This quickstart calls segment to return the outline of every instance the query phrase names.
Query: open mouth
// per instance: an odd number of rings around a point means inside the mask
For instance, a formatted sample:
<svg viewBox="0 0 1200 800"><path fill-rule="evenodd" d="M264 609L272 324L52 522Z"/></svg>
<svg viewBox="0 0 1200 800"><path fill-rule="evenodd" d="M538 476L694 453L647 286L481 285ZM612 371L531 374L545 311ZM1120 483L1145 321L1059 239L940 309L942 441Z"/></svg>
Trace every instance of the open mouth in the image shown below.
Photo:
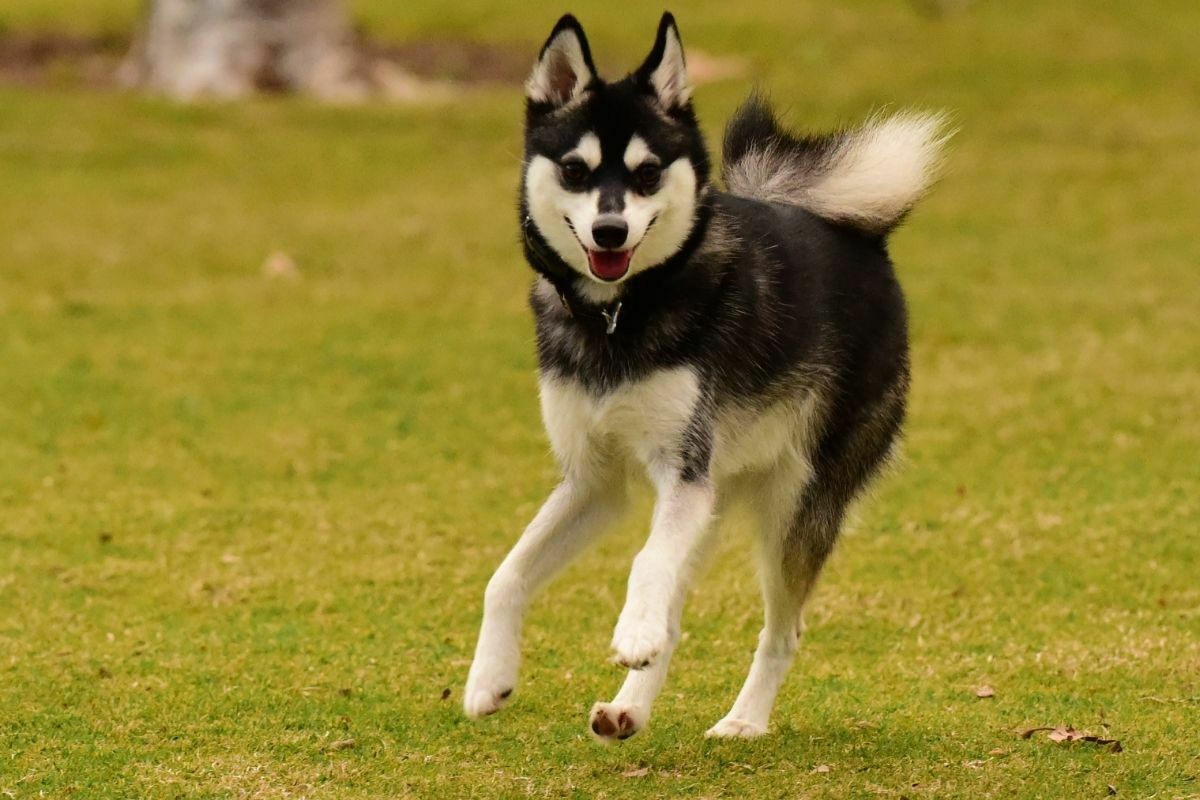
<svg viewBox="0 0 1200 800"><path fill-rule="evenodd" d="M586 249L590 271L594 276L605 281L615 281L621 279L628 271L634 250L592 250Z"/></svg>
<svg viewBox="0 0 1200 800"><path fill-rule="evenodd" d="M619 280L627 274L636 247L624 250L592 250L584 245L569 217L564 215L563 219L581 247L587 255L590 272L601 281L611 282Z"/></svg>

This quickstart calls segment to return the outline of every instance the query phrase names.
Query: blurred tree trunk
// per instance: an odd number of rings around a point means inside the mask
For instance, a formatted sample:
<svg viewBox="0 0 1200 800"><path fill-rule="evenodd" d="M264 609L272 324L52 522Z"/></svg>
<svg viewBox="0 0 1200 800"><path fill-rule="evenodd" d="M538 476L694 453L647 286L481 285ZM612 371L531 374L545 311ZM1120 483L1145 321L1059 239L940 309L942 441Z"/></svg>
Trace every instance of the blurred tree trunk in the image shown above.
<svg viewBox="0 0 1200 800"><path fill-rule="evenodd" d="M372 88L367 69L356 48L354 38L340 0L149 0L145 22L122 68L122 79L127 85L143 87L185 100L201 96L235 98L262 91L300 92L331 100L354 100L364 98Z"/></svg>

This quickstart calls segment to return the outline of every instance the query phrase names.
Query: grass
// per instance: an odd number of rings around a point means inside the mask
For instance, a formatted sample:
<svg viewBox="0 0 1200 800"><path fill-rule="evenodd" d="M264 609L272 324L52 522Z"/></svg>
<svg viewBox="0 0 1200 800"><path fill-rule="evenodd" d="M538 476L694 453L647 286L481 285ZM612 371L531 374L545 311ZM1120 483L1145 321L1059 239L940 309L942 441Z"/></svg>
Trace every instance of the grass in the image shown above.
<svg viewBox="0 0 1200 800"><path fill-rule="evenodd" d="M480 724L465 721L458 708L486 579L556 478L537 420L529 314L511 207L520 151L517 89L485 89L449 107L328 108L282 100L192 108L118 94L0 89L0 794L15 797L1106 797L1200 797L1200 469L1200 303L1195 186L1200 183L1200 61L1193 43L1200 7L1193 3L979 3L937 19L898 2L783 5L751 2L676 8L686 41L714 53L741 54L799 122L821 125L859 117L883 103L952 109L960 126L949 176L893 242L914 315L915 383L905 465L864 504L812 604L807 639L766 740L710 743L700 735L730 704L748 665L760 614L739 519L687 607L687 633L650 729L618 747L599 748L584 733L586 710L620 684L605 649L647 507L545 594L529 615L525 672L513 706ZM467 34L537 43L560 9L540 6L516 14L479 3L398 5L357 2L367 26L386 35ZM3 26L105 29L130 23L135 2L86 0L68 16L57 2L36 0L0 10ZM649 44L655 15L577 3L604 63L630 65ZM752 79L702 86L696 98L713 139ZM1123 741L1124 753L1017 736L1023 728L1063 723ZM289 252L303 273L298 281L266 281L259 266L272 250Z"/></svg>

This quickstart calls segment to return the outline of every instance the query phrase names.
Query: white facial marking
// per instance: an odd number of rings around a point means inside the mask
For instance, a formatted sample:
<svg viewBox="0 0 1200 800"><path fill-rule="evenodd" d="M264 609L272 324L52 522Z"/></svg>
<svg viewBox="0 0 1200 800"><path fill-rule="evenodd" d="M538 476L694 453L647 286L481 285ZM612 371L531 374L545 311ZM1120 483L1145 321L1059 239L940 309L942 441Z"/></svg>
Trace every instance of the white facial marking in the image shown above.
<svg viewBox="0 0 1200 800"><path fill-rule="evenodd" d="M631 139L627 147L623 156L623 160L626 167L629 171L633 171L653 156L651 151L643 138L635 134Z"/></svg>
<svg viewBox="0 0 1200 800"><path fill-rule="evenodd" d="M590 132L584 134L575 148L565 156L577 156L585 162L590 170L595 170L600 164L602 156L600 142L597 136Z"/></svg>
<svg viewBox="0 0 1200 800"><path fill-rule="evenodd" d="M629 242L638 245L629 269L631 274L656 266L678 251L690 233L695 221L696 193L697 184L695 172L689 159L685 157L672 162L664 171L658 191L648 195L630 191L625 193L625 208L623 214L629 226Z"/></svg>
<svg viewBox="0 0 1200 800"><path fill-rule="evenodd" d="M635 248L628 273L618 281L605 282L591 274L585 249L599 249L592 237L592 228L598 213L599 191L572 192L562 186L558 164L543 156L533 156L526 171L525 186L530 215L538 230L558 255L573 269L586 278L577 288L592 302L609 302L619 294L618 286L632 275L662 263L682 246L694 223L697 181L690 159L679 158L665 169L658 191L648 195L632 191L625 192L625 208L621 213L629 227L626 248ZM594 132L587 132L567 155L579 157L593 170L600 166L602 159L600 140ZM642 137L634 135L627 146L623 158L626 167L632 170L655 157Z"/></svg>
<svg viewBox="0 0 1200 800"><path fill-rule="evenodd" d="M531 160L526 170L525 187L530 215L538 230L553 249L570 267L583 275L591 275L583 246L595 246L591 239L591 227L597 213L599 194L598 189L587 192L571 192L563 187L559 175L559 166L548 158L538 155Z"/></svg>

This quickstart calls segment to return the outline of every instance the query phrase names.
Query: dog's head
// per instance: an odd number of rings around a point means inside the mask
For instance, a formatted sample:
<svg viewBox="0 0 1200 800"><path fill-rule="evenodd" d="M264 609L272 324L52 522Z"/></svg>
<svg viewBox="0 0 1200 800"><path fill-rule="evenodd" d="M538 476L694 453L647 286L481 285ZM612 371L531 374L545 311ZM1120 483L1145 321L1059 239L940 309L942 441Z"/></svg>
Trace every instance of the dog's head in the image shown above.
<svg viewBox="0 0 1200 800"><path fill-rule="evenodd" d="M525 160L522 191L527 221L566 264L584 278L580 287L600 296L631 276L663 263L682 248L694 228L701 193L708 187L709 167L704 143L693 112L682 44L672 15L663 15L651 53L636 71L616 83L598 77L583 29L573 16L564 16L553 29L526 84Z"/></svg>

